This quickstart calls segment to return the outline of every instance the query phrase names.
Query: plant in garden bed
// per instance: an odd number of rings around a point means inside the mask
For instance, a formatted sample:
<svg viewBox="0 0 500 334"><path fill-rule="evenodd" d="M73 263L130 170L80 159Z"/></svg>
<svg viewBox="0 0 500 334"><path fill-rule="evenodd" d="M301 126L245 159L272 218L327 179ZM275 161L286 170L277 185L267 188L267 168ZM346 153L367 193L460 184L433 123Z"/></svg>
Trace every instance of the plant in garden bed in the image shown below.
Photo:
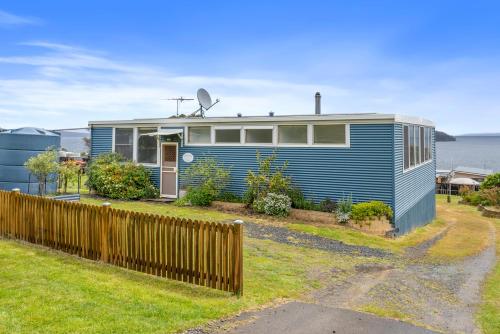
<svg viewBox="0 0 500 334"><path fill-rule="evenodd" d="M248 187L244 197L244 200L247 206L252 207L255 212L276 215L288 215L292 201L288 195L291 190L291 177L283 175L288 165L286 161L282 166L275 166L274 164L277 157L275 153L263 159L258 151L256 156L258 167L257 173L249 169L246 180ZM285 206L289 209L277 209Z"/></svg>
<svg viewBox="0 0 500 334"><path fill-rule="evenodd" d="M338 201L335 213L338 222L344 224L348 223L349 220L351 216L352 208L353 204L352 203L352 197L350 196L348 197L344 197Z"/></svg>
<svg viewBox="0 0 500 334"><path fill-rule="evenodd" d="M462 203L473 205L492 206L500 206L500 173L497 173L487 176L481 185L480 190L478 191L463 190L459 192L462 198Z"/></svg>
<svg viewBox="0 0 500 334"><path fill-rule="evenodd" d="M230 168L226 168L224 164L220 163L213 157L203 157L188 167L181 175L181 182L187 189L187 193L184 199L177 202L177 203L182 205L188 203L199 206L209 206L211 202L221 195L226 187L230 180L231 174Z"/></svg>
<svg viewBox="0 0 500 334"><path fill-rule="evenodd" d="M392 209L386 204L380 201L372 201L368 202L365 202L352 205L351 217L355 222L359 223L376 218L380 219L384 217L388 220L392 220L393 213Z"/></svg>
<svg viewBox="0 0 500 334"><path fill-rule="evenodd" d="M159 192L150 179L150 172L146 167L134 163L130 161L125 161L121 155L114 153L103 154L93 159L87 170L88 179L87 184L97 195L115 199L130 199L153 198L158 196Z"/></svg>

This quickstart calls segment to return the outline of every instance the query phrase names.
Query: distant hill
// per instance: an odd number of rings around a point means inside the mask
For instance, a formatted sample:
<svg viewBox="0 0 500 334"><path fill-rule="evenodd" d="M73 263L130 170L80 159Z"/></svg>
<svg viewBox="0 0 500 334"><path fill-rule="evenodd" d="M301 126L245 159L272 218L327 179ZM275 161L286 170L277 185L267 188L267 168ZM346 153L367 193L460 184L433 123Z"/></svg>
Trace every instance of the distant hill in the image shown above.
<svg viewBox="0 0 500 334"><path fill-rule="evenodd" d="M436 142L443 142L452 141L456 141L456 138L444 132L435 130L435 138Z"/></svg>
<svg viewBox="0 0 500 334"><path fill-rule="evenodd" d="M499 137L500 135L500 133L472 133L470 134L464 134L458 136L460 137Z"/></svg>

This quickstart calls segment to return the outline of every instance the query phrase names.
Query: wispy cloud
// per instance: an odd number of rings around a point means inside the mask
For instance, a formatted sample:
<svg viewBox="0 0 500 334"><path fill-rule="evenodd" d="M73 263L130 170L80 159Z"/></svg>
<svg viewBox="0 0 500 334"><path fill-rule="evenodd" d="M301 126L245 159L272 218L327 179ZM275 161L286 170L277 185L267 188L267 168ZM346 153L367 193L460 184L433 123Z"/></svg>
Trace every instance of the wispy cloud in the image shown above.
<svg viewBox="0 0 500 334"><path fill-rule="evenodd" d="M500 86L500 73L485 65L491 60L462 59L424 65L392 64L379 65L379 71L383 74L363 78L322 80L323 84L287 80L286 76L276 80L276 75L267 75L261 72L257 75L233 76L197 76L175 73L171 69L119 61L108 54L70 45L37 41L24 44L41 49L37 55L0 56L0 66L24 66L23 75L15 78L0 77L0 126L4 128L31 125L53 128L85 126L89 120L122 119L171 116L175 111L175 104L161 99L177 96L193 96L199 87L206 87L215 98L221 98L222 102L210 111L211 115L263 115L272 110L277 114L307 114L313 112L313 97L316 90L323 94L323 111L327 113L378 112L409 114L433 119L441 129L454 133L484 131L498 132L498 125L483 119L496 119L500 113L500 98L493 88ZM195 101L182 103L182 112L189 113L197 108ZM340 66L341 59L336 59L336 66Z"/></svg>
<svg viewBox="0 0 500 334"><path fill-rule="evenodd" d="M27 17L15 15L2 10L0 10L0 27L3 26L5 27L10 26L34 25L37 25L42 23L41 19L31 17Z"/></svg>

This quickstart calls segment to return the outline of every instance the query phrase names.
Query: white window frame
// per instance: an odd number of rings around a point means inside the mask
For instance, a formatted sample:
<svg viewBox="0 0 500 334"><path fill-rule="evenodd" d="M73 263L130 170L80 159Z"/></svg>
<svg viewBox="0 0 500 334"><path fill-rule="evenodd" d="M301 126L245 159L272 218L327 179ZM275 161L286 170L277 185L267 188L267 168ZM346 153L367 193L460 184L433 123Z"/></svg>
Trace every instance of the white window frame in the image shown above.
<svg viewBox="0 0 500 334"><path fill-rule="evenodd" d="M218 146L241 146L244 140L244 135L243 126L211 126L211 145ZM216 130L239 130L240 132L240 139L239 143L217 143L216 140Z"/></svg>
<svg viewBox="0 0 500 334"><path fill-rule="evenodd" d="M306 147L329 148L350 148L350 123L344 122L303 122L299 123L286 122L270 125L203 125L205 124L187 125L184 126L184 144L187 146L251 146L266 147ZM345 144L313 144L314 136L314 125L345 125ZM283 143L278 143L278 126L299 125L307 127L307 143L303 144ZM246 130L250 129L272 129L272 143L250 143L246 142ZM215 143L215 130L220 130L223 129L240 129L240 143ZM189 128L192 127L203 127L201 126L210 127L210 142L204 143L189 143Z"/></svg>
<svg viewBox="0 0 500 334"><path fill-rule="evenodd" d="M150 126L152 127L144 126L139 126L135 128L135 132L137 137L137 141L134 142L134 149L135 157L134 161L144 166L151 167L157 167L161 165L160 159L161 157L160 151L161 147L160 139L158 137L156 138L157 142L157 163L141 163L137 161L138 157L138 148L139 132L139 128L149 128L153 129L156 128L157 133L160 129L159 125L158 127Z"/></svg>
<svg viewBox="0 0 500 334"><path fill-rule="evenodd" d="M112 130L112 153L116 153L115 147L116 143L116 129L132 129L132 140L133 138L132 147L132 161L136 162L136 154L135 149L136 143L135 145L136 129L137 131L136 127L128 126L130 127L124 126L120 126L116 127L113 127Z"/></svg>
<svg viewBox="0 0 500 334"><path fill-rule="evenodd" d="M279 124L275 125L275 136L274 141L278 147L306 147L310 146L311 141L310 140L310 135L311 129L310 124L306 124L302 123L299 124L295 123L288 123L284 124ZM279 127L282 126L305 126L306 128L306 143L280 143L279 140Z"/></svg>
<svg viewBox="0 0 500 334"><path fill-rule="evenodd" d="M322 122L320 123L317 122L309 124L311 125L309 142L308 144L313 147L328 147L345 148L349 148L350 146L350 124L348 123L330 122ZM316 125L344 125L345 127L345 143L343 144L315 144L314 141L314 126Z"/></svg>
<svg viewBox="0 0 500 334"><path fill-rule="evenodd" d="M416 134L417 130L420 136L420 128L423 127L424 129L424 136L425 134L425 130L427 127L430 135L429 150L430 157L428 160L422 161L418 164L416 162L416 158L418 153L416 149L414 151L415 165L411 167L410 160L411 162L410 154L408 154L409 161L408 162L409 167L405 169L404 166L404 156L405 158L404 149L404 138L402 138L402 146L403 148L402 153L402 157L403 165L402 163L403 174L410 172L422 166L432 163L433 159L432 138L432 127L416 125L417 124L402 124L402 136L404 136L404 126L409 126L408 137L408 141L409 145L408 149L410 150L410 145L411 127L413 126L414 129L413 134L416 140L415 132ZM425 140L424 143L425 145ZM419 148L422 149L424 148Z"/></svg>
<svg viewBox="0 0 500 334"><path fill-rule="evenodd" d="M118 126L112 128L112 152L115 153L116 133L116 129L133 129L133 133L132 154L133 156L132 161L141 165L148 167L156 167L160 166L160 161L161 155L160 148L161 144L159 139L157 139L157 164L151 163L141 163L137 162L138 152L138 128L151 128L154 129L155 127L158 132L161 126L149 126L145 125L143 126Z"/></svg>
<svg viewBox="0 0 500 334"><path fill-rule="evenodd" d="M185 126L185 140L186 146L207 146L214 145L214 140L215 142L213 130L213 125L206 125L202 124L200 125L189 125ZM189 138L189 128L192 127L210 127L210 142L206 143L190 143Z"/></svg>
<svg viewBox="0 0 500 334"><path fill-rule="evenodd" d="M242 135L242 141L244 146L258 146L269 147L276 146L277 141L276 138L276 127L275 125L265 126L255 126L252 125L248 126L243 126ZM246 130L272 130L272 142L270 143L247 143L246 140Z"/></svg>

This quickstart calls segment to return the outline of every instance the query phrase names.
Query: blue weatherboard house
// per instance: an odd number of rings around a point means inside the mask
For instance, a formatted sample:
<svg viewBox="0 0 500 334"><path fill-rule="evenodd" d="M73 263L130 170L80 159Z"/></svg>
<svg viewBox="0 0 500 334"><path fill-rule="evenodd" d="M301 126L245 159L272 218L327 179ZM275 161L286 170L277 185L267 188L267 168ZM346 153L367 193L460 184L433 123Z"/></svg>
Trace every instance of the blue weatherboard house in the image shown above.
<svg viewBox="0 0 500 334"><path fill-rule="evenodd" d="M246 188L245 178L248 170L257 168L256 150L264 156L277 152L277 163L288 161L287 173L292 176L294 185L300 188L306 197L317 202L327 198L336 200L351 195L354 202L380 200L390 205L394 211L393 223L397 234L403 234L418 226L428 223L435 217L435 170L434 123L424 119L391 114L325 114L253 117L173 118L139 119L116 121L89 121L91 129L91 157L108 152L117 152L151 169L153 180L160 189L161 196L177 198L183 190L179 182L179 175L190 163L206 156L212 156L232 168L232 179L228 190L241 196Z"/></svg>

